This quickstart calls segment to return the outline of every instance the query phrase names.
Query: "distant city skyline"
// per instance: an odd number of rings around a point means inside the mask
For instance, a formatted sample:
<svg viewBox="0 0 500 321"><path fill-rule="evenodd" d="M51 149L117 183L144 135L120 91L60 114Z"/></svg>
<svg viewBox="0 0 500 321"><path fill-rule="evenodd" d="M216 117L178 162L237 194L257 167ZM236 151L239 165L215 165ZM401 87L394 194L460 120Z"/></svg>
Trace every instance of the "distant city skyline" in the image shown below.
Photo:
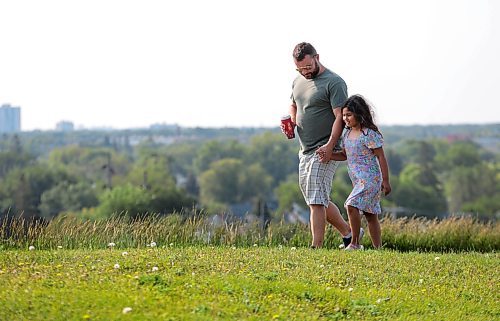
<svg viewBox="0 0 500 321"><path fill-rule="evenodd" d="M500 123L500 106L496 94L500 87L500 2L484 0L334 1L312 0L306 4L295 0L283 3L260 0L239 2L189 0L181 2L100 1L90 0L81 3L59 0L35 1L0 1L0 45L0 104L6 103L23 108L21 130L51 130L62 120L73 122L75 128L146 128L155 123L175 124L184 127L278 127L280 117L288 111L292 82L296 75L291 53L295 43L309 41L317 48L322 64L345 78L350 94L361 94L374 104L376 121L381 125L471 124Z"/></svg>

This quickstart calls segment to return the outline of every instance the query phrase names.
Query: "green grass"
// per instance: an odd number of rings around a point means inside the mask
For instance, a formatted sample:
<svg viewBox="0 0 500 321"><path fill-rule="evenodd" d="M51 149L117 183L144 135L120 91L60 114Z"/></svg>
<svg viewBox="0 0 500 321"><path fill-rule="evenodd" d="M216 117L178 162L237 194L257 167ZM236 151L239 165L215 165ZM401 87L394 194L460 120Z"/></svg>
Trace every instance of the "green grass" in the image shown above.
<svg viewBox="0 0 500 321"><path fill-rule="evenodd" d="M499 320L499 274L500 258L497 253L437 253L397 252L392 250L347 252L333 249L311 250L307 248L254 246L247 247L215 246L193 246L179 247L160 242L156 248L125 248L118 241L114 249L71 249L33 250L21 249L0 251L0 320L335 320ZM126 306L133 310L126 314L121 313ZM99 246L105 248L106 242Z"/></svg>

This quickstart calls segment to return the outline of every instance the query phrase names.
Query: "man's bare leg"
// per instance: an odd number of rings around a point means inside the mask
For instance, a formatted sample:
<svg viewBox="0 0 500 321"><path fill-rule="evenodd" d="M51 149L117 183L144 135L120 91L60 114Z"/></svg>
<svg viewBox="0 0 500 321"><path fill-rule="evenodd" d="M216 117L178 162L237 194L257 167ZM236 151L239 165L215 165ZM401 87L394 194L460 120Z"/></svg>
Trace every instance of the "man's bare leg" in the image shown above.
<svg viewBox="0 0 500 321"><path fill-rule="evenodd" d="M351 231L349 224L345 221L341 214L339 209L334 203L330 201L327 209L326 210L326 220L331 224L339 231L342 236L343 237L347 236Z"/></svg>
<svg viewBox="0 0 500 321"><path fill-rule="evenodd" d="M325 232L326 218L326 210L323 205L313 204L314 205L309 205L310 209L310 220L312 236L312 247L316 248L320 248L323 244Z"/></svg>

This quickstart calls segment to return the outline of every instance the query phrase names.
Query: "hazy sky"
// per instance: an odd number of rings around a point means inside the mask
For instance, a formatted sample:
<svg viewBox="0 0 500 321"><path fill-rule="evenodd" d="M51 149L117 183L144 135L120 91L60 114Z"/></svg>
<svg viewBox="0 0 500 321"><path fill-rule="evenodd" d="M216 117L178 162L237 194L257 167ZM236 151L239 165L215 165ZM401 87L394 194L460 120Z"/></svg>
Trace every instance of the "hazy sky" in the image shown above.
<svg viewBox="0 0 500 321"><path fill-rule="evenodd" d="M278 126L280 117L288 111L291 84L296 74L291 54L293 47L300 41L310 41L316 48L324 65L342 76L348 84L349 94L361 93L374 104L378 122L385 125L396 124L500 123L500 1L475 0L347 1L284 1L256 0L248 1L196 0L168 1L86 0L0 1L0 102L22 107L22 130L53 129L58 121L69 120L77 126L127 128L148 126L154 123L176 123L183 126Z"/></svg>

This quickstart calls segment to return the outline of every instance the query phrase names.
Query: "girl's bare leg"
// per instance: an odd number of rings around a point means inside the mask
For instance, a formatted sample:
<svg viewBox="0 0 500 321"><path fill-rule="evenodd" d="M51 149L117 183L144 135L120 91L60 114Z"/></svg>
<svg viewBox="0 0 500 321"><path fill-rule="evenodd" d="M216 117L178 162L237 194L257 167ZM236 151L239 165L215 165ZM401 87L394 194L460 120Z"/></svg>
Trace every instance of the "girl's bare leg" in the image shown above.
<svg viewBox="0 0 500 321"><path fill-rule="evenodd" d="M382 244L381 235L381 229L378 217L378 215L369 213L365 213L365 216L367 221L371 239L372 240L372 244L376 249L380 248Z"/></svg>
<svg viewBox="0 0 500 321"><path fill-rule="evenodd" d="M349 205L348 204L347 209L352 236L351 244L358 246L359 244L359 239L361 224L361 217L358 209L355 207ZM371 229L370 232L371 234Z"/></svg>

